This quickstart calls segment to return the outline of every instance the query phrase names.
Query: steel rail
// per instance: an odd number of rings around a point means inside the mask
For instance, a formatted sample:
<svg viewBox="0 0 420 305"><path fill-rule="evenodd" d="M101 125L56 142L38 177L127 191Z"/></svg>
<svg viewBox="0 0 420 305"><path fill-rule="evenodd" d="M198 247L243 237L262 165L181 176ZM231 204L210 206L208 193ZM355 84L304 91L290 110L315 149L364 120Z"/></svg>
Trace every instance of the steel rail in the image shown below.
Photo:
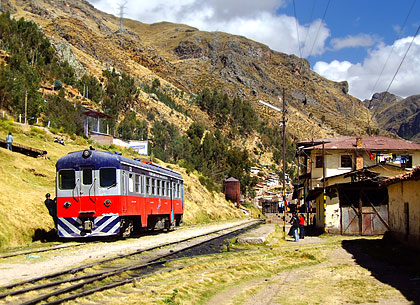
<svg viewBox="0 0 420 305"><path fill-rule="evenodd" d="M158 261L164 258L169 257L182 252L207 243L220 238L227 235L231 234L244 229L253 225L252 223L246 226L244 225L240 228L234 230L195 244L176 250L171 251L168 253L160 255L148 261L147 264L136 267L132 265L132 268L128 267L124 267L124 271L128 270L139 269L146 265L159 264L163 264L168 261ZM88 295L100 291L113 288L150 276L150 274L147 274L136 277L134 277L117 281L105 286L97 287L77 293L71 295L67 297L49 302L46 304L58 304L67 301L76 299L80 297ZM49 297L58 295L75 290L87 284L109 277L108 275L104 275L99 278L90 280L86 282L75 285L73 290L71 286L63 289L63 291L58 291L45 296L46 297L40 297L36 302L32 302L22 303L22 305L31 305L36 303L40 301L47 300ZM220 231L228 230L236 227L237 226L229 228ZM122 272L115 272L114 276L115 275ZM212 234L219 234L216 232Z"/></svg>
<svg viewBox="0 0 420 305"><path fill-rule="evenodd" d="M143 249L124 255L120 255L78 267L69 269L43 276L0 287L1 290L10 289L30 283L35 283L39 281L56 277L67 274L74 274L88 268L115 260L137 255L147 251L152 251L161 248L173 245L187 242L191 240L199 238L240 227L237 231L259 223L259 221L252 221L250 222L241 224L230 227L220 229L187 238L177 241L162 244L152 247ZM65 283L77 281L90 278L96 278L97 281L99 277L106 275L107 276L112 276L114 272L121 273L130 269L130 265L125 267L117 268L110 270L99 272L93 274L76 277L39 285L25 288L18 290L11 291L0 294L0 299L14 295L22 294L30 291L37 290L59 285ZM153 263L157 260L173 255L181 251L184 251L201 244L199 242L198 244L186 247L180 250L173 251L155 259L149 261L148 263ZM144 265L132 265L134 269L141 268ZM201 243L206 243L221 236L217 236ZM234 232L233 231L225 234L227 234Z"/></svg>

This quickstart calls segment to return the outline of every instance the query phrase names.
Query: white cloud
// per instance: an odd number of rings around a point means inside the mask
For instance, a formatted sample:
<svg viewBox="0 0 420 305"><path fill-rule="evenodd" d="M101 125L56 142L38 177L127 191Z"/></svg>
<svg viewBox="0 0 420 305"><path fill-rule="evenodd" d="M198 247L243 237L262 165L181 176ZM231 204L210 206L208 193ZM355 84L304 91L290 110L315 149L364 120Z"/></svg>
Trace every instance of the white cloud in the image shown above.
<svg viewBox="0 0 420 305"><path fill-rule="evenodd" d="M286 4L286 0L243 0L239 1L225 0L157 0L152 1L138 0L119 1L115 0L89 0L96 8L115 15L119 14L118 5L125 2L125 17L148 23L164 21L187 24L205 31L221 31L244 36L248 38L265 44L274 50L300 56L300 50L305 58L309 55L321 55L325 50L325 42L331 34L325 23L317 20L307 25L298 25L301 51L299 45L297 35L295 18L284 15L277 15L277 11ZM304 37L309 37L308 41L304 41Z"/></svg>
<svg viewBox="0 0 420 305"><path fill-rule="evenodd" d="M334 50L340 50L345 48L364 47L369 47L373 45L379 40L370 35L366 34L359 34L357 35L350 35L344 38L337 38L331 39L331 44Z"/></svg>
<svg viewBox="0 0 420 305"><path fill-rule="evenodd" d="M331 63L321 62L317 62L314 67L314 71L332 80L338 81L347 80L349 83L349 93L360 99L364 99L371 98L373 93L386 91L411 42L414 37L407 37L395 41L393 45L389 45L379 44L375 49L371 50L362 63L352 64L346 61L341 62L337 61L332 61ZM398 73L388 92L404 97L419 93L419 83L418 68L420 65L420 37L416 37Z"/></svg>

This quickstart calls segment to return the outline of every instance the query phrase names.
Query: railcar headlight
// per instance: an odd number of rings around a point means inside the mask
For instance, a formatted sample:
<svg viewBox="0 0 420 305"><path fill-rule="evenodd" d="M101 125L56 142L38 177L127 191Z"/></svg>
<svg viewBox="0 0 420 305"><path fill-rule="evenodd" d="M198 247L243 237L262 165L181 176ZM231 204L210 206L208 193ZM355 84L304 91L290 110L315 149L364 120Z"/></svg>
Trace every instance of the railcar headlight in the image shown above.
<svg viewBox="0 0 420 305"><path fill-rule="evenodd" d="M67 200L64 204L64 208L68 209L69 208L71 207L71 203L68 201Z"/></svg>
<svg viewBox="0 0 420 305"><path fill-rule="evenodd" d="M108 199L104 201L104 205L107 207L109 207L111 205L111 201Z"/></svg>
<svg viewBox="0 0 420 305"><path fill-rule="evenodd" d="M83 158L87 158L91 156L91 151L87 149L85 149L82 154L82 155Z"/></svg>

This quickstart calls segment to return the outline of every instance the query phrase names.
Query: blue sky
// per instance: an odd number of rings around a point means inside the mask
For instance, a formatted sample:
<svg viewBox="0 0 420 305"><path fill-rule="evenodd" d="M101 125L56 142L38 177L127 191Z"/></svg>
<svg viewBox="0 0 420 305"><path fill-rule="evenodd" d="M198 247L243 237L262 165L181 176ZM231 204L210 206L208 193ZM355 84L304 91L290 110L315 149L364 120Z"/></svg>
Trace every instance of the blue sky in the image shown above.
<svg viewBox="0 0 420 305"><path fill-rule="evenodd" d="M420 93L420 35L413 39L420 24L420 0L355 0L349 1L339 0L171 0L89 0L96 8L118 16L118 5L125 3L125 16L146 23L165 21L187 24L206 31L221 31L245 36L251 39L264 43L274 50L308 59L314 71L332 80L338 81L347 80L349 84L349 93L360 99L370 98L373 93L386 91L406 52L410 48L389 91L397 95L404 97ZM406 20L405 28L400 30Z"/></svg>

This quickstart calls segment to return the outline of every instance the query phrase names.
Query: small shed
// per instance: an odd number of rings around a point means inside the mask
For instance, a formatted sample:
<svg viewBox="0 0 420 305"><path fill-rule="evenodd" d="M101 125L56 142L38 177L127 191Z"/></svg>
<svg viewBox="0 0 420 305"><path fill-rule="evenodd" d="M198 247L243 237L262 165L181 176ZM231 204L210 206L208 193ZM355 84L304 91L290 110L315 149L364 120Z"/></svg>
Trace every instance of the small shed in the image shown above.
<svg viewBox="0 0 420 305"><path fill-rule="evenodd" d="M97 133L101 133L101 128L100 120L102 119L109 118L113 118L109 115L92 109L86 109L82 114L86 116L85 125L85 132L86 136L89 136L89 129ZM89 125L89 118L93 118L94 119L96 124L93 124ZM109 129L107 123L106 130L106 134L109 134Z"/></svg>
<svg viewBox="0 0 420 305"><path fill-rule="evenodd" d="M415 167L411 172L393 177L386 180L383 183L387 188L389 196L389 231L393 237L397 239L401 242L415 248L420 249L420 167Z"/></svg>
<svg viewBox="0 0 420 305"><path fill-rule="evenodd" d="M113 144L113 137L109 133L109 127L106 123L106 129L104 128L104 124L100 124L101 120L105 120L113 117L109 115L92 109L87 109L82 114L86 116L84 127L84 130L86 137L90 138L99 143L103 145L108 145ZM103 130L101 133L101 126Z"/></svg>
<svg viewBox="0 0 420 305"><path fill-rule="evenodd" d="M232 177L230 177L224 181L224 192L226 200L229 200L237 204L237 207L239 207L240 200L241 196L240 191L240 181Z"/></svg>

